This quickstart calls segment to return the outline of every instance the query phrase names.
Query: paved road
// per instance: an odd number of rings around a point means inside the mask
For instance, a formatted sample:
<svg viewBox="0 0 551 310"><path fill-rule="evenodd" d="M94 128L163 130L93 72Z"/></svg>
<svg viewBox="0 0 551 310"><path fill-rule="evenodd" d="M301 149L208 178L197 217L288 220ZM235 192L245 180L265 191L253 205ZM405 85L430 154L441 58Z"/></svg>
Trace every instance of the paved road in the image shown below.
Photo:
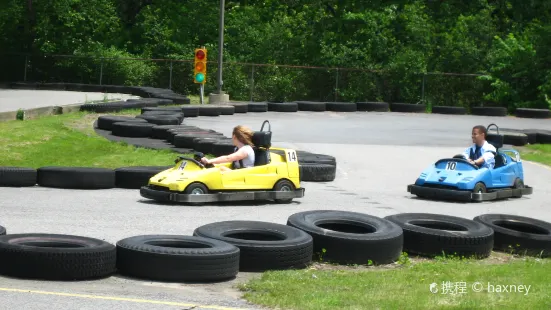
<svg viewBox="0 0 551 310"><path fill-rule="evenodd" d="M37 90L33 91L25 90L0 89L0 112L16 111L19 109L28 109L52 106L62 106L80 103L84 103L88 101L95 101L107 99L119 99L138 98L138 97L126 94L122 94L91 92L56 91L46 90Z"/></svg>
<svg viewBox="0 0 551 310"><path fill-rule="evenodd" d="M65 233L95 237L112 242L134 235L149 234L179 234L190 235L199 225L226 220L257 220L284 224L289 215L305 210L328 209L356 211L382 217L400 212L426 212L446 214L470 218L485 213L499 212L528 216L551 221L551 212L548 206L551 199L551 169L525 161L526 182L535 188L533 195L508 201L473 204L461 204L419 200L407 194L406 185L413 182L422 169L438 158L457 154L469 144L470 128L474 125L496 122L499 126L517 128L546 128L550 121L492 117L423 115L388 113L277 113L261 113L216 117L186 118L185 123L218 130L229 135L233 126L243 123L259 130L263 119L271 120L274 145L327 154L337 157L338 168L336 181L325 184L305 182L306 196L289 205L251 204L231 204L194 207L165 204L161 205L142 200L137 190L118 189L95 191L81 191L45 188L4 188L0 190L1 225L7 227L9 233L37 232L50 233ZM239 294L230 287L255 275L243 273L234 281L210 285L167 284L117 277L90 282L56 283L45 281L25 281L0 277L0 304L7 308L46 309L55 304L57 308L77 308L158 309L187 309L192 304L253 308L239 299ZM10 291L5 288L36 291L59 292L97 296L116 296L111 299L96 299L80 296L47 295L37 292ZM175 305L152 303L156 300L180 303ZM121 300L121 297L145 300L141 302Z"/></svg>

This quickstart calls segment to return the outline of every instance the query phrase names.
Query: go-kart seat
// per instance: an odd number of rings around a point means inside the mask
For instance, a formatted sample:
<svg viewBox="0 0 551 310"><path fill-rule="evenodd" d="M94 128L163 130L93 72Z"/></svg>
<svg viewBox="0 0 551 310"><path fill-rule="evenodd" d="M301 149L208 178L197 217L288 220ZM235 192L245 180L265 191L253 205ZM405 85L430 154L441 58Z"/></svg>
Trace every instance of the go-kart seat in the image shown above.
<svg viewBox="0 0 551 310"><path fill-rule="evenodd" d="M499 152L499 148L503 148L504 136L498 133L488 133L486 137L487 142L492 145L496 148L496 152L492 152L494 155L495 160L494 169L496 168L503 167L506 163L506 159L504 155L500 153Z"/></svg>
<svg viewBox="0 0 551 310"><path fill-rule="evenodd" d="M257 131L253 133L252 141L254 145L253 149L255 153L255 161L254 165L259 166L269 164L271 161L269 148L271 147L271 131Z"/></svg>

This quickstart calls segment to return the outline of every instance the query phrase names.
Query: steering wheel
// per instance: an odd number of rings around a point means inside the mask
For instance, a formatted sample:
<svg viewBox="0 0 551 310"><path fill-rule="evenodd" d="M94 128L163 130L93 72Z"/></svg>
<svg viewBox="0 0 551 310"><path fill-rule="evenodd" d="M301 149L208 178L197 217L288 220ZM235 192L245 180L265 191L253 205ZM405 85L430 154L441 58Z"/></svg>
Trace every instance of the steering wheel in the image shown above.
<svg viewBox="0 0 551 310"><path fill-rule="evenodd" d="M453 157L455 158L442 159L438 160L435 164L436 165L441 162L446 161L460 162L469 165L477 170L481 168L474 164L473 164L467 160L462 156L461 155L461 158L456 157L460 155L457 155Z"/></svg>
<svg viewBox="0 0 551 310"><path fill-rule="evenodd" d="M452 157L455 159L465 159L463 155L462 154L459 154Z"/></svg>
<svg viewBox="0 0 551 310"><path fill-rule="evenodd" d="M199 161L195 159L193 159L188 157L178 156L178 159L174 162L178 162L179 159L184 160L185 160L193 162L199 166L204 169L205 167L206 166Z"/></svg>
<svg viewBox="0 0 551 310"><path fill-rule="evenodd" d="M195 152L194 155L194 162L198 162L199 165L203 168L214 168L214 165L212 164L208 164L204 165L201 161L201 158L205 157L203 156L205 155L201 152Z"/></svg>

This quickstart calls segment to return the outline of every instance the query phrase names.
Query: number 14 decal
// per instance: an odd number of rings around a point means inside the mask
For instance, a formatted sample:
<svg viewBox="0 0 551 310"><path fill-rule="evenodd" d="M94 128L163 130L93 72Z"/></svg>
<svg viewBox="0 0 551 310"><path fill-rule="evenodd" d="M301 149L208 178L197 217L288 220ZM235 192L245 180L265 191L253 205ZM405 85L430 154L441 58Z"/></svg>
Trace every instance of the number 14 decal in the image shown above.
<svg viewBox="0 0 551 310"><path fill-rule="evenodd" d="M297 160L296 153L293 151L288 151L287 153L288 161L291 162L296 162Z"/></svg>

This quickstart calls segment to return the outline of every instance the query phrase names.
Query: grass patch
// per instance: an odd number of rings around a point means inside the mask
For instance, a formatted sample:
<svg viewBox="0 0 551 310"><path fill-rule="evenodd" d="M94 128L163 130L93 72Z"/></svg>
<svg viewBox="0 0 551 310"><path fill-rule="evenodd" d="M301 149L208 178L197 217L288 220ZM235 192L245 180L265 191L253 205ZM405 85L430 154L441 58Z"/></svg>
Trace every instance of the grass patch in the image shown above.
<svg viewBox="0 0 551 310"><path fill-rule="evenodd" d="M337 309L503 309L551 309L551 302L549 295L551 284L548 279L551 275L551 259L523 258L514 258L508 255L509 259L487 259L483 260L441 259L417 261L407 260L399 264L386 266L354 268L348 267L327 268L328 265L318 265L306 270L266 272L260 277L238 287L245 293L244 298L257 304L275 308L310 310ZM499 285L515 285L518 291L499 292ZM437 293L431 293L430 288L431 283L436 283ZM475 293L472 286L476 282L482 283L474 288L483 290ZM520 285L529 286L528 293L525 287L519 292Z"/></svg>
<svg viewBox="0 0 551 310"><path fill-rule="evenodd" d="M529 145L519 148L521 154L521 158L527 160L532 161L551 166L551 144L535 144L533 145Z"/></svg>
<svg viewBox="0 0 551 310"><path fill-rule="evenodd" d="M93 123L101 114L82 112L76 112L62 115L48 116L23 121L17 120L4 122L0 122L0 155L0 166L20 166L37 168L45 166L71 166L117 168L125 166L172 165L178 154L168 150L155 150L140 148L124 143L110 141L96 134L93 129ZM120 113L108 113L116 115L129 115L133 116L140 114L140 110L128 110Z"/></svg>

